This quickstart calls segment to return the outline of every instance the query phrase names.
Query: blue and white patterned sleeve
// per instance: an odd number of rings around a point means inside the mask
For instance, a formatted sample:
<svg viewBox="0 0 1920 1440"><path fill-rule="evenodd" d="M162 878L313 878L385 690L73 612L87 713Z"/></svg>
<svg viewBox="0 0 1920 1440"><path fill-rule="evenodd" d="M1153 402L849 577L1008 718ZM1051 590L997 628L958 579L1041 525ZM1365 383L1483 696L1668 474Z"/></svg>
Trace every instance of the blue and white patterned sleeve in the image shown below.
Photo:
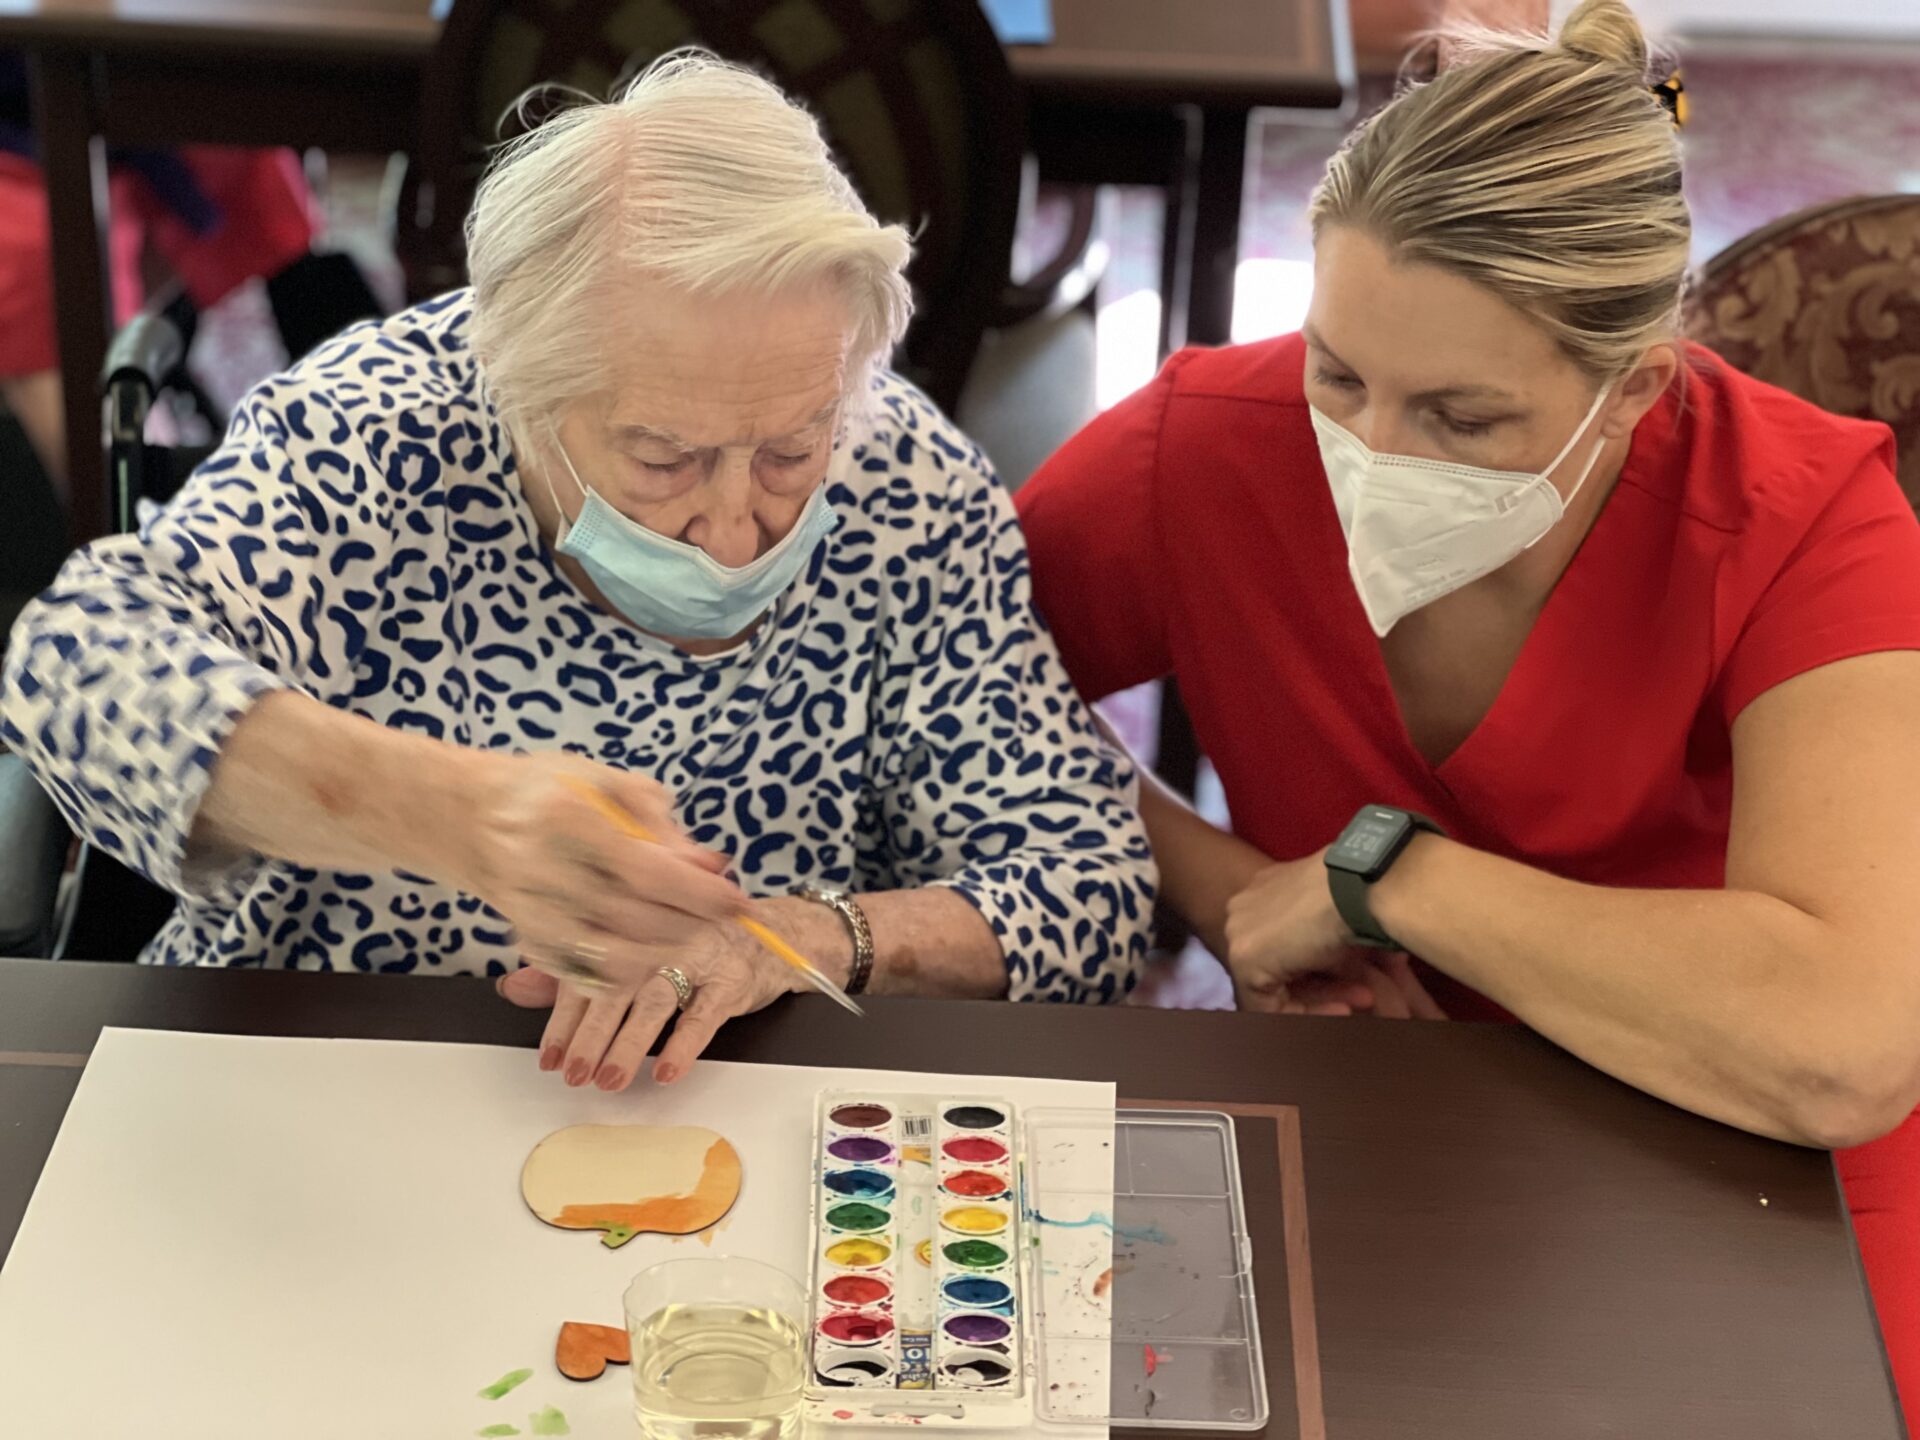
<svg viewBox="0 0 1920 1440"><path fill-rule="evenodd" d="M254 867L245 862L220 869L185 865L186 840L219 753L241 716L263 693L294 686L325 699L353 692L355 658L379 609L391 542L389 486L370 482L370 458L343 416L293 386L282 396L270 385L254 393L237 414L221 447L141 534L104 538L71 557L50 589L23 613L12 636L0 693L0 740L22 756L79 834L174 893L237 905Z"/></svg>
<svg viewBox="0 0 1920 1440"><path fill-rule="evenodd" d="M1157 876L1136 804L1137 781L1130 764L1102 739L1067 676L1053 641L1033 608L1026 546L1010 500L979 451L937 425L920 433L949 482L931 530L913 550L921 562L893 581L897 625L884 644L890 670L911 669L903 701L882 739L882 818L892 872L902 883L947 886L971 902L997 932L1007 961L1010 999L1107 1002L1125 995L1137 978L1148 945Z"/></svg>

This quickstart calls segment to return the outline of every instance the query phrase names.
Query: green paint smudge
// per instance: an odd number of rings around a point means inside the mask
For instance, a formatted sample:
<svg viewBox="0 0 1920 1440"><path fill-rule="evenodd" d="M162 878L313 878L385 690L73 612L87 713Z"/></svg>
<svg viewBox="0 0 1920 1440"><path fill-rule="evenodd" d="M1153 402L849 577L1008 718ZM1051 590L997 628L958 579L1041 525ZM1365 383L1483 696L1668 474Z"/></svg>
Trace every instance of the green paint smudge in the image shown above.
<svg viewBox="0 0 1920 1440"><path fill-rule="evenodd" d="M550 1405L539 1412L529 1416L529 1430L531 1435L539 1437L565 1437L571 1434L570 1428L564 1414L556 1408Z"/></svg>
<svg viewBox="0 0 1920 1440"><path fill-rule="evenodd" d="M498 1400L531 1378L533 1374L532 1369L518 1369L509 1372L490 1385L478 1392L480 1398L491 1400Z"/></svg>
<svg viewBox="0 0 1920 1440"><path fill-rule="evenodd" d="M508 1424L493 1424L485 1427L475 1432L483 1440L499 1440L503 1437L519 1436L521 1432L518 1427Z"/></svg>
<svg viewBox="0 0 1920 1440"><path fill-rule="evenodd" d="M601 1242L606 1248L617 1249L632 1240L640 1232L630 1227L612 1223L604 1225Z"/></svg>

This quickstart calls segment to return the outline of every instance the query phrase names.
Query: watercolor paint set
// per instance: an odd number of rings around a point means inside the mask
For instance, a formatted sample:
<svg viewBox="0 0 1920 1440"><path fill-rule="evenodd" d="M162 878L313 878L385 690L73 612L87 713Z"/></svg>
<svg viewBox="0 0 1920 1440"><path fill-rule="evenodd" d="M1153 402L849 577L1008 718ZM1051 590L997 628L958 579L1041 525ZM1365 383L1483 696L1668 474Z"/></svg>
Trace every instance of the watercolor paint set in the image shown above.
<svg viewBox="0 0 1920 1440"><path fill-rule="evenodd" d="M909 1426L994 1434L1072 1433L1113 1423L1152 1428L1260 1429L1268 1418L1247 1232L1231 1118L1202 1112L1021 1110L993 1095L829 1093L817 1096L813 1149L807 1414L821 1432L846 1437Z"/></svg>

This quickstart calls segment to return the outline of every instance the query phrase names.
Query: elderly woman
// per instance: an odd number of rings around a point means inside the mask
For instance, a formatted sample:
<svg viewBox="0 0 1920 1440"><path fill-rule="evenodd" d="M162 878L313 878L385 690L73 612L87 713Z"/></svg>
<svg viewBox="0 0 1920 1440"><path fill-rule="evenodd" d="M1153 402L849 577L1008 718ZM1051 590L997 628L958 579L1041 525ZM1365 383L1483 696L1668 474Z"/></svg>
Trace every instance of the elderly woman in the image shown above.
<svg viewBox="0 0 1920 1440"><path fill-rule="evenodd" d="M851 991L1095 1001L1123 994L1143 953L1155 878L1122 763L1100 743L1031 607L1024 544L985 458L916 391L876 368L908 318L907 236L866 213L806 115L754 75L696 54L658 62L613 102L570 109L507 150L482 186L470 223L471 288L343 336L245 401L222 447L146 532L93 545L22 618L9 653L0 728L86 837L181 896L146 958L157 963L510 975L524 959L589 965L615 983L586 992L522 970L501 985L521 1003L555 1004L539 1062L576 1085L627 1086L677 1003L685 1011L652 1074L676 1079L724 1021L805 984L733 922L752 913Z"/></svg>

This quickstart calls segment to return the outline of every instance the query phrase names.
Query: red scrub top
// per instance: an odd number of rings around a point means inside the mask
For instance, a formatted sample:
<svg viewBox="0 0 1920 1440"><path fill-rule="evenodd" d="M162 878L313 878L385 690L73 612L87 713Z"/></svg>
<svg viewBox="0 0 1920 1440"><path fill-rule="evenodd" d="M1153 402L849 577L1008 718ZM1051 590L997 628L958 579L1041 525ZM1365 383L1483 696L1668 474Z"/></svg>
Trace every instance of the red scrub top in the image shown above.
<svg viewBox="0 0 1920 1440"><path fill-rule="evenodd" d="M1894 447L1886 428L1838 418L1737 372L1706 350L1690 348L1685 379L1639 423L1619 483L1541 613L1492 709L1457 751L1435 767L1411 745L1347 567L1347 554L1303 396L1304 341L1292 335L1258 345L1178 354L1154 383L1097 419L1053 458L1016 497L1031 548L1035 593L1074 680L1089 699L1175 673L1200 740L1221 779L1237 833L1277 860L1308 856L1334 840L1359 805L1380 802L1424 812L1462 842L1583 882L1632 887L1717 887L1723 884L1732 791L1730 725L1749 701L1792 676L1851 655L1920 647L1920 529L1894 478ZM1884 1330L1906 1393L1920 1401L1920 1120L1840 1160ZM1479 995L1439 977L1435 997L1460 1019L1501 1014Z"/></svg>

